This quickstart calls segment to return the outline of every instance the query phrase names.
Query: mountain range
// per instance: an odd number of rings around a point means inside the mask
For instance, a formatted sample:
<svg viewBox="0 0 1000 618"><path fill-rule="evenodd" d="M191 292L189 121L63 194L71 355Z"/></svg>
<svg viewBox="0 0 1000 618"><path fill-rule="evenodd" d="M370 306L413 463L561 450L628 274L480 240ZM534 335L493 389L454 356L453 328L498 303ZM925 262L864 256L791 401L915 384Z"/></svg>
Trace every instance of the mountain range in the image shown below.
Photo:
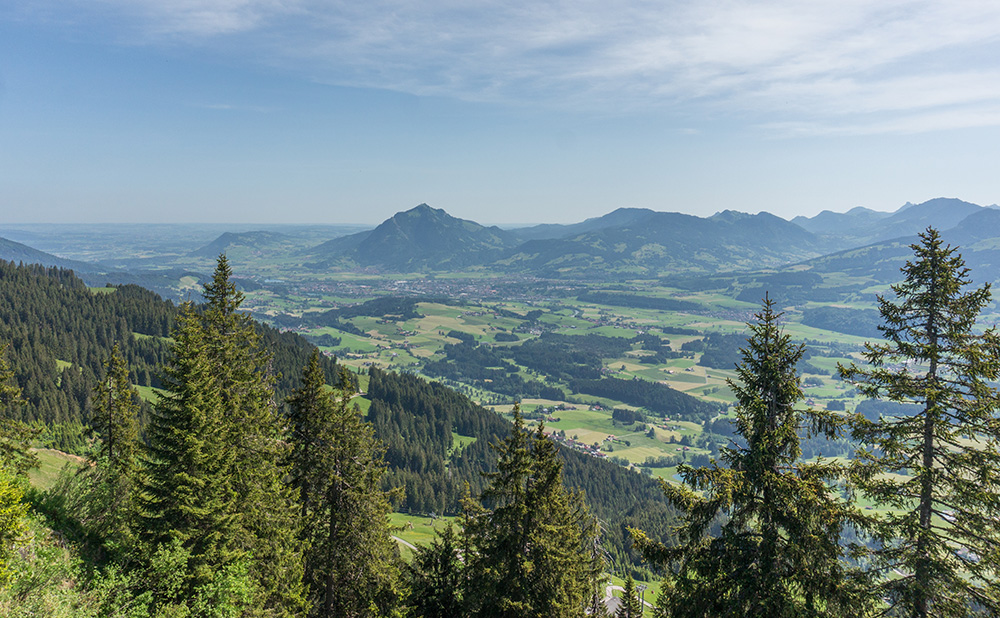
<svg viewBox="0 0 1000 618"><path fill-rule="evenodd" d="M387 272L409 272L476 268L554 278L607 278L659 276L664 274L703 273L767 269L821 258L851 249L884 243L903 248L888 257L893 273L898 267L898 258L919 231L931 224L941 230L955 230L957 236L972 234L978 244L972 250L986 250L979 245L990 233L984 223L1000 210L950 198L938 198L919 204L907 203L892 214L858 207L845 213L823 212L811 218L797 217L790 222L765 212L754 215L728 210L704 218L684 214L623 207L603 216L568 225L548 224L505 230L458 218L424 204L395 215L372 230L336 238L302 252L313 269L345 269L357 267ZM862 253L885 250L874 247Z"/></svg>
<svg viewBox="0 0 1000 618"><path fill-rule="evenodd" d="M961 245L969 264L1000 265L996 247L1000 241L1000 209L951 198L937 198L918 204L907 203L891 214L858 207L844 213L824 211L813 217L796 217L791 222L768 213L748 214L729 209L707 217L626 207L574 224L545 224L506 230L459 218L425 204L397 213L372 229L352 233L315 244L302 236L270 230L223 233L211 242L183 254L171 264L181 270L195 268L197 263L183 258L213 258L221 253L300 263L312 272L361 270L388 273L476 270L560 279L611 279L690 275L774 269L795 264L820 271L871 272L894 276L917 233L932 224L944 233L947 241ZM16 242L0 239L0 259L72 268L90 281L110 276L116 281L125 277L126 270L60 258ZM150 266L135 266L146 270L131 274L146 277ZM156 276L169 276L162 269Z"/></svg>

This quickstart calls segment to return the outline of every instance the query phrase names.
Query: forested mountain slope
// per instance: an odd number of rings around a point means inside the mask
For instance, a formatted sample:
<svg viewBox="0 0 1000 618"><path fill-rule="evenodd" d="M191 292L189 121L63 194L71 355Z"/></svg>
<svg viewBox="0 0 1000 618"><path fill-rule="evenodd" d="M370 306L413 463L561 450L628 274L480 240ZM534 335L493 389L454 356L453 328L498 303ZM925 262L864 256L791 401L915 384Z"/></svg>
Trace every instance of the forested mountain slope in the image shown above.
<svg viewBox="0 0 1000 618"><path fill-rule="evenodd" d="M59 429L54 447L82 448L81 432L92 416L91 396L102 364L117 343L129 367L131 382L141 386L159 387L160 369L167 356L167 344L178 310L173 304L138 286L123 286L107 291L91 290L69 270L0 263L0 345L9 343L8 356L28 405L4 411L9 416ZM406 486L405 497L397 507L419 513L456 513L467 482L475 494L485 486L482 471L491 469L495 458L489 444L509 434L509 424L499 415L481 407L447 387L412 376L372 370L367 394L371 401L368 418L386 448L387 486ZM648 530L667 530L673 515L654 480L604 461L563 448L566 486L584 488L590 507L603 522L611 555L621 562L627 561L627 526L641 526ZM276 395L281 402L298 385L312 347L305 339L258 324L264 346L273 354L272 368L279 376ZM321 358L328 384L337 383L338 369L333 360ZM454 434L477 438L473 443L454 453Z"/></svg>
<svg viewBox="0 0 1000 618"><path fill-rule="evenodd" d="M0 261L0 345L9 343L8 356L15 373L15 380L23 392L27 405L5 412L21 420L56 425L85 425L90 417L91 406L90 397L102 364L117 343L128 365L132 383L141 386L159 386L159 370L167 355L167 340L178 308L146 289L131 285L114 288L110 291L92 291L71 271L34 265L22 266ZM273 368L279 375L277 394L283 398L296 387L312 346L299 336L258 325L266 345L274 353ZM323 366L331 383L336 381L337 369L333 361L323 358Z"/></svg>
<svg viewBox="0 0 1000 618"><path fill-rule="evenodd" d="M0 238L0 259L15 263L39 264L44 266L77 269L84 268L88 270L94 269L94 265L79 261L66 259L5 238Z"/></svg>
<svg viewBox="0 0 1000 618"><path fill-rule="evenodd" d="M475 496L488 484L482 472L494 469L495 457L489 444L498 442L510 432L510 424L501 417L447 387L407 374L398 374L372 369L368 395L372 402L368 415L378 438L385 444L389 486L406 486L406 496L400 507L416 512L457 513L467 482ZM604 525L604 537L613 558L619 563L638 562L638 554L629 555L628 526L667 532L676 512L668 507L658 484L651 478L606 461L564 448L559 453L564 463L564 482L567 487L577 487L585 491L587 504ZM453 433L476 438L475 442L450 455L453 443Z"/></svg>

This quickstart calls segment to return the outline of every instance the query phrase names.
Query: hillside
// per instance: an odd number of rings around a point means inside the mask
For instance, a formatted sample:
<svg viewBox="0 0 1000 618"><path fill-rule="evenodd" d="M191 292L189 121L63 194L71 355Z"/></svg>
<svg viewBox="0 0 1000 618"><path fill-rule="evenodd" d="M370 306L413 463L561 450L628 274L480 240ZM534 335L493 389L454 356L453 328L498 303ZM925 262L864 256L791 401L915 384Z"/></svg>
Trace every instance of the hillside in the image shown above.
<svg viewBox="0 0 1000 618"><path fill-rule="evenodd" d="M117 343L129 366L133 385L156 388L160 385L160 368L166 359L167 341L177 310L173 304L138 286L125 285L108 292L95 293L70 271L33 265L17 265L0 261L0 346L9 344L8 357L14 370L15 379L27 400L27 406L3 411L6 416L29 422L42 422L50 428L54 446L66 450L82 446L82 429L89 421L92 409L91 394L103 363ZM304 338L260 325L260 332L274 355L273 367L279 375L278 394L282 399L298 386L300 373L312 347ZM335 381L338 371L333 361L324 358L324 368L330 380Z"/></svg>
<svg viewBox="0 0 1000 618"><path fill-rule="evenodd" d="M54 267L88 272L98 270L97 265L80 261L62 258L33 248L27 245L0 237L0 260L16 263L37 264L47 267Z"/></svg>
<svg viewBox="0 0 1000 618"><path fill-rule="evenodd" d="M372 230L327 242L308 252L319 268L341 263L352 263L358 266L397 272L456 269L485 264L494 261L517 242L512 234L496 227L486 227L474 222L454 217L442 210L422 204L410 210L398 213Z"/></svg>
<svg viewBox="0 0 1000 618"><path fill-rule="evenodd" d="M654 212L619 227L604 228L571 238L527 241L497 264L508 270L548 277L601 277L621 275L656 276L666 273L705 272L724 270L742 270L779 265L819 255L821 245L814 235L794 224L767 213L752 215L726 210L707 219L678 213Z"/></svg>
<svg viewBox="0 0 1000 618"><path fill-rule="evenodd" d="M214 259L221 254L231 254L235 250L264 251L272 251L280 249L291 241L291 237L286 234L268 231L252 231L239 233L225 232L211 242L187 254L192 257L205 257Z"/></svg>
<svg viewBox="0 0 1000 618"><path fill-rule="evenodd" d="M159 370L166 358L167 342L178 308L148 291L131 285L96 294L69 271L0 263L0 344L10 343L9 359L28 404L16 410L4 410L6 416L47 425L46 446L79 452L86 447L83 437L92 413L91 393L112 346L117 342L128 364L132 383L150 397L159 383ZM446 387L411 376L372 370L368 384L368 419L387 448L388 484L407 488L399 507L419 513L456 513L467 482L474 488L483 488L482 471L491 468L494 455L488 445L507 433L509 425L503 418ZM620 560L636 560L627 558L626 526L641 524L649 528L666 530L662 520L672 518L657 484L651 479L599 459L564 448L567 485L586 488L590 506L607 523L611 554ZM273 354L272 369L278 374L277 399L281 403L300 383L300 374L313 347L303 337L257 325L265 346ZM335 383L340 372L335 362L323 356L322 365L328 383ZM475 438L474 442L457 453L452 452L454 434Z"/></svg>
<svg viewBox="0 0 1000 618"><path fill-rule="evenodd" d="M838 236L863 234L878 226L880 221L890 217L892 213L877 211L862 207L856 207L844 213L839 213L828 210L823 211L813 217L796 216L790 221L817 235L831 235Z"/></svg>
<svg viewBox="0 0 1000 618"><path fill-rule="evenodd" d="M590 232L608 228L627 226L638 222L656 212L649 209L639 208L619 208L609 213L599 217L589 218L582 222L573 224L543 224L522 228L517 228L510 230L522 242L530 240L567 238Z"/></svg>
<svg viewBox="0 0 1000 618"><path fill-rule="evenodd" d="M881 212L859 207L844 213L824 211L813 217L796 217L792 221L803 228L821 236L834 247L857 247L908 236L913 236L931 226L943 231L956 227L965 219L989 208L952 198L935 198L919 204L907 203L892 213Z"/></svg>

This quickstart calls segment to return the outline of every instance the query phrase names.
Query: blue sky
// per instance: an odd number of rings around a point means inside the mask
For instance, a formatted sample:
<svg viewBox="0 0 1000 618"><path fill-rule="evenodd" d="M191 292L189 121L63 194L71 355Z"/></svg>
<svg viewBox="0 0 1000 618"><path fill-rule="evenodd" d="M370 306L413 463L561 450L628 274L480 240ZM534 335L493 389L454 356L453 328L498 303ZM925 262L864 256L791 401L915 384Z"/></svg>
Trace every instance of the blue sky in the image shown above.
<svg viewBox="0 0 1000 618"><path fill-rule="evenodd" d="M1000 3L989 1L836 0L562 1L462 2L259 0L33 0L0 4L0 219L4 222L135 222L374 223L422 202L483 223L574 222L625 206L708 215L726 208L791 216L863 206L883 210L944 195L989 205L1000 200Z"/></svg>

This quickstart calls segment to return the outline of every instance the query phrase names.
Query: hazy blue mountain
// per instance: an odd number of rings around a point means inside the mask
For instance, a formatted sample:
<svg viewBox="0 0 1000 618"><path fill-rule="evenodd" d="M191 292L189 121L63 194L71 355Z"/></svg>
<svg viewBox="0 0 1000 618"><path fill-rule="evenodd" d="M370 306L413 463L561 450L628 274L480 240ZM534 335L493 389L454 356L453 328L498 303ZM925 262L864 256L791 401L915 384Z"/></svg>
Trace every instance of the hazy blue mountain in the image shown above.
<svg viewBox="0 0 1000 618"><path fill-rule="evenodd" d="M79 272L88 272L101 270L104 268L96 264L62 258L33 248L29 246L0 237L0 259L15 263L38 264L48 267L58 267L73 270Z"/></svg>
<svg viewBox="0 0 1000 618"><path fill-rule="evenodd" d="M985 207L953 198L936 198L919 204L912 204L908 203L891 215L880 222L878 234L881 239L888 239L917 234L931 225L941 231L950 229L956 226L969 215L985 210Z"/></svg>
<svg viewBox="0 0 1000 618"><path fill-rule="evenodd" d="M844 213L839 213L828 210L823 211L813 217L797 216L790 221L817 235L844 234L856 234L870 229L884 219L890 217L892 213L877 211L862 207L856 207Z"/></svg>
<svg viewBox="0 0 1000 618"><path fill-rule="evenodd" d="M652 210L643 208L619 208L609 213L600 217L589 218L582 222L574 224L543 224L522 228L517 228L510 230L518 239L524 241L533 240L565 238L606 228L619 227L634 224L656 213Z"/></svg>
<svg viewBox="0 0 1000 618"><path fill-rule="evenodd" d="M456 269L485 264L494 261L517 243L514 235L497 227L485 227L475 222L454 217L442 210L422 204L414 208L397 214L383 222L373 230L329 241L309 251L315 266L334 266L351 264L397 272Z"/></svg>
<svg viewBox="0 0 1000 618"><path fill-rule="evenodd" d="M979 282L1000 282L1000 210L972 205L956 200L931 200L937 204L912 205L900 214L910 213L910 218L900 218L902 226L914 227L930 220L949 223L949 216L942 217L933 209L956 205L956 212L971 212L951 228L938 228L945 243L958 247L975 280ZM830 254L804 262L813 272L822 273L840 272L855 277L866 277L879 282L894 282L900 279L900 269L912 255L909 245L918 242L918 233L926 229L926 224L910 233L891 239ZM951 221L958 217L952 216Z"/></svg>
<svg viewBox="0 0 1000 618"><path fill-rule="evenodd" d="M354 250L366 239L371 235L374 230L364 230L355 233L334 238L324 242L317 246L302 251L302 255L312 256L327 261L339 258Z"/></svg>
<svg viewBox="0 0 1000 618"><path fill-rule="evenodd" d="M235 249L249 250L251 251L273 249L277 246L288 243L294 240L289 235L271 231L252 231L240 233L225 232L211 242L188 254L192 257L202 257L215 258L224 253L230 253Z"/></svg>
<svg viewBox="0 0 1000 618"><path fill-rule="evenodd" d="M953 228L968 216L987 209L982 206L952 198L935 198L919 204L907 203L891 214L856 207L846 213L834 213L826 210L811 218L795 217L793 222L821 237L831 250L837 248L866 246L873 243L914 235L931 226L943 231Z"/></svg>
<svg viewBox="0 0 1000 618"><path fill-rule="evenodd" d="M1000 243L1000 210L992 208L984 208L966 217L953 228L946 232L946 240L953 245L958 245L964 248L973 248L977 246L992 246Z"/></svg>
<svg viewBox="0 0 1000 618"><path fill-rule="evenodd" d="M767 213L752 215L728 210L707 218L677 213L652 212L625 225L600 229L569 238L528 241L511 252L500 264L509 269L555 277L587 277L613 275L657 275L667 272L705 272L721 270L741 270L780 265L819 255L821 244L815 235L792 223Z"/></svg>

